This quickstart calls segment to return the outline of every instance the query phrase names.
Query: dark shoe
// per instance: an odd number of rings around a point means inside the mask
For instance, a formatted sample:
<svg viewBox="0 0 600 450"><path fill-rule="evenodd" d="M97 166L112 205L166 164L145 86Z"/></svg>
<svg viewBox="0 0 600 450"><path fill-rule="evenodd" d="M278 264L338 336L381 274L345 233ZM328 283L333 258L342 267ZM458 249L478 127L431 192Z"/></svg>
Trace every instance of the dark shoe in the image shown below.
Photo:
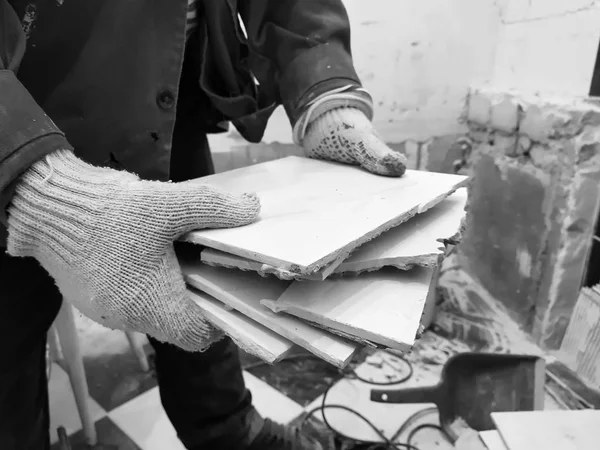
<svg viewBox="0 0 600 450"><path fill-rule="evenodd" d="M265 418L261 429L247 450L327 450L316 440L294 427L282 425Z"/></svg>

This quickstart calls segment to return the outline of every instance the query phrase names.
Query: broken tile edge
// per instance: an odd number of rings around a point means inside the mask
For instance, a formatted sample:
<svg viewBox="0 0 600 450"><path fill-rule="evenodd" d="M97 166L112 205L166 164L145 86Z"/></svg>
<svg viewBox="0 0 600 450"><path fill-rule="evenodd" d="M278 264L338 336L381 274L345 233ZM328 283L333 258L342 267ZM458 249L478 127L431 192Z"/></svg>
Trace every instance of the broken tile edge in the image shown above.
<svg viewBox="0 0 600 450"><path fill-rule="evenodd" d="M295 345L285 338L281 337L281 341L289 341L290 347L285 351L278 354L270 352L264 352L256 351L257 347L252 345L247 346L250 351L248 352L266 363L272 365L278 362L287 356ZM218 327L217 322L221 322L221 319L215 316L210 312L203 309L203 313L206 317L206 319L217 323L213 324ZM198 297L198 293L194 292L195 288L190 289L188 286L186 289L191 298L194 303L193 297ZM239 337L231 336L224 332L228 336L235 342L236 340L240 340ZM225 311L239 313L232 309ZM257 323L256 324L257 326L262 327L266 329L267 328ZM243 348L243 346L236 344L241 348ZM202 308L199 304L197 308Z"/></svg>
<svg viewBox="0 0 600 450"><path fill-rule="evenodd" d="M402 257L392 257L373 260L368 260L357 262L343 263L335 270L334 275L348 274L352 273L358 275L365 272L371 272L379 270L386 267L393 267L401 270L408 271L415 267L434 268L437 263L438 256L444 252L427 254L416 257L412 256ZM357 267L362 266L369 263L369 267Z"/></svg>
<svg viewBox="0 0 600 450"><path fill-rule="evenodd" d="M394 341L383 336L358 328L336 323L336 328L332 324L322 320L320 318L302 310L298 310L293 306L284 306L278 305L276 301L268 300L264 300L260 302L274 312L289 314L307 321L311 323L319 324L329 330L337 330L346 335L355 337L360 340L370 342L379 348L381 347L394 349L403 352L410 352L414 344L410 344ZM354 333L360 332L369 336L368 338L358 337Z"/></svg>
<svg viewBox="0 0 600 450"><path fill-rule="evenodd" d="M223 306L244 316L250 320L267 329L296 345L313 354L319 358L338 368L342 369L347 366L358 349L355 345L348 355L345 359L339 359L333 358L319 349L314 347L308 348L297 342L288 335L284 335L279 331L274 329L270 326L261 322L254 317L222 300L215 292L219 290L218 286L213 285L210 281L206 280L202 283L195 279L194 276L184 273L184 279L188 285L210 296L223 304ZM341 336L332 336L338 339L340 344L351 346L351 345L342 341ZM289 317L298 321L303 320L294 316ZM308 323L304 324L308 326L312 326ZM321 332L326 331L319 328ZM271 308L266 308L271 311Z"/></svg>
<svg viewBox="0 0 600 450"><path fill-rule="evenodd" d="M261 254L261 258L267 266L293 273L304 279L318 274L325 269L333 271L345 260L350 256L352 252L361 246L385 232L432 208L454 193L459 189L467 186L470 180L469 176L454 175L462 180L457 182L443 194L430 201L419 203L407 211L404 216L395 218L374 229L360 238L326 255L320 259L306 266L281 260L281 259ZM199 238L193 231L182 236L183 241L219 250L226 253L230 253L256 262L259 255L239 247L231 245L227 246L218 241L203 236Z"/></svg>

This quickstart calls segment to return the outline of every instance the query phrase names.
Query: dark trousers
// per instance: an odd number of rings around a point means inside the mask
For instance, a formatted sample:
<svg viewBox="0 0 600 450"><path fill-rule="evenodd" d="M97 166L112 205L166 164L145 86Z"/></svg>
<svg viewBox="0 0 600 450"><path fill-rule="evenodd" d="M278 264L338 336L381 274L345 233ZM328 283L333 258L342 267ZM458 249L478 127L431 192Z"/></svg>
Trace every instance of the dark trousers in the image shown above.
<svg viewBox="0 0 600 450"><path fill-rule="evenodd" d="M44 450L49 448L49 421L47 381L45 371L45 350L46 334L60 308L62 298L53 281L34 259L11 258L0 248L0 450ZM237 347L227 338L202 353L189 353L151 339L150 341L156 352L156 370L163 407L186 447L193 450L210 449L242 449L247 446L248 432L254 412L251 405L251 395L244 385Z"/></svg>

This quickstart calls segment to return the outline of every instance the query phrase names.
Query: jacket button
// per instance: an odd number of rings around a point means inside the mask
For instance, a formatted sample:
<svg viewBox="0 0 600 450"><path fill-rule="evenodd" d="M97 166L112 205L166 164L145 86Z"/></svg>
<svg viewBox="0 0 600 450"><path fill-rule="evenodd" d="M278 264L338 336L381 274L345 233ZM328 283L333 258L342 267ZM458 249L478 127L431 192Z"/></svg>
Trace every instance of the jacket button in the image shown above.
<svg viewBox="0 0 600 450"><path fill-rule="evenodd" d="M163 89L158 93L157 98L157 104L161 109L166 110L173 108L175 105L175 94L171 90L167 89Z"/></svg>

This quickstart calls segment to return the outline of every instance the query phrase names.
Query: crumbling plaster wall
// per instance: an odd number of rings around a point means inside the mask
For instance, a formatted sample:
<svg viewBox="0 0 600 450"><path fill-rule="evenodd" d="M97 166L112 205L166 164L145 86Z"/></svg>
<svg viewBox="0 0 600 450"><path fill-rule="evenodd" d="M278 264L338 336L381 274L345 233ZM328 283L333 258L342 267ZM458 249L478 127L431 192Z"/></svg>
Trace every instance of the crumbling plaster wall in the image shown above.
<svg viewBox="0 0 600 450"><path fill-rule="evenodd" d="M469 97L466 120L469 125L469 135L476 145L468 160L472 179L469 191L466 232L457 252L445 263L439 284L449 292L450 304L467 316L476 317L469 313L481 303L495 303L541 346L555 351L559 347L576 301L586 258L586 250L591 240L600 203L600 109L589 102L566 97L523 95L487 90L474 90ZM500 314L495 327L487 323L490 333L502 333L504 315ZM486 320L493 321L495 316L487 316Z"/></svg>
<svg viewBox="0 0 600 450"><path fill-rule="evenodd" d="M465 119L472 142L463 156L464 170L473 175L469 202L467 234L458 251L445 264L440 283L447 288L449 307L462 312L464 333L476 332L497 347L507 347L511 328L504 319L510 317L545 350L557 350L560 346L577 298L598 211L600 178L598 109L590 102L574 99L585 97L589 90L600 34L600 5L593 1L514 1L508 3L499 37L493 78L486 88L473 90L468 101Z"/></svg>

